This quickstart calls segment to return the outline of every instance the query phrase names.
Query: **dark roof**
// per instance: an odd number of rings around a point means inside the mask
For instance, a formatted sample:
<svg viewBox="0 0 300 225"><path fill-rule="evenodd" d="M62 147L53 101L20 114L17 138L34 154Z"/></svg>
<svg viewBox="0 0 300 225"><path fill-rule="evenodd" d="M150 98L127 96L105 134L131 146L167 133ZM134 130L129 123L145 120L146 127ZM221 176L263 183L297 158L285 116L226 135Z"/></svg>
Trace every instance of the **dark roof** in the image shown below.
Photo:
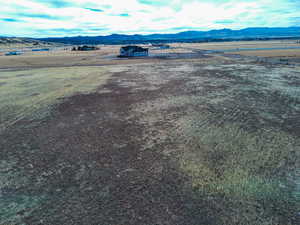
<svg viewBox="0 0 300 225"><path fill-rule="evenodd" d="M168 46L170 45L164 44L152 44L152 46L157 47L161 47Z"/></svg>
<svg viewBox="0 0 300 225"><path fill-rule="evenodd" d="M120 49L122 49L126 51L127 51L131 49L136 52L141 52L148 51L148 48L143 48L139 46L125 46Z"/></svg>

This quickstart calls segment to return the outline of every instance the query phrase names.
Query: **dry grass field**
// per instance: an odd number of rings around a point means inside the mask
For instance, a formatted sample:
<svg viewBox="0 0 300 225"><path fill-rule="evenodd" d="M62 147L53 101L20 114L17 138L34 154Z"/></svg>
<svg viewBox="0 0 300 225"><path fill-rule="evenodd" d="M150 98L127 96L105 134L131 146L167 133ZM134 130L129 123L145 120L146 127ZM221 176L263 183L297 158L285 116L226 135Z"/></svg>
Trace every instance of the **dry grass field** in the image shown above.
<svg viewBox="0 0 300 225"><path fill-rule="evenodd" d="M269 57L273 57L290 58L300 58L300 49L289 49L287 50L269 50L251 51L233 52L233 54L239 54L247 56L254 56Z"/></svg>
<svg viewBox="0 0 300 225"><path fill-rule="evenodd" d="M298 59L297 62L299 62L300 54L300 44L293 40L282 40L280 41L250 41L230 42L210 43L206 43L184 44L173 44L174 47L189 48L203 50L215 50L222 51L230 50L229 54L237 54L245 56L254 56L270 58L296 59ZM287 49L289 48L293 48L296 47L299 49ZM262 50L250 50L253 49L261 49ZM243 51L238 50L243 48ZM244 49L251 49L248 51ZM274 49L278 47L280 49Z"/></svg>
<svg viewBox="0 0 300 225"><path fill-rule="evenodd" d="M153 54L166 54L166 57L156 57L129 59L116 59L119 46L102 46L99 51L84 52L57 51L8 57L0 56L0 220L0 225L35 224L49 224L162 225L299 225L300 169L300 66L258 62L248 57L234 57L217 53L192 55L194 50L205 49L204 44L174 44L171 50L151 50ZM244 42L239 45L251 45L252 43ZM230 43L223 43L222 48Z"/></svg>
<svg viewBox="0 0 300 225"><path fill-rule="evenodd" d="M188 47L196 49L213 50L218 50L222 49L224 50L240 48L282 48L293 47L297 47L300 45L294 40L280 40L276 41L240 41L224 42L220 42L200 43L191 43L193 44L188 43L176 44L171 44L175 46Z"/></svg>
<svg viewBox="0 0 300 225"><path fill-rule="evenodd" d="M0 91L1 98L0 103L0 125L1 129L5 129L8 126L13 124L29 115L37 117L47 113L49 107L55 104L59 98L67 97L75 93L82 93L95 90L97 87L105 82L109 75L104 68L88 67L68 67L54 68L32 69L8 72L1 72L0 77L0 82L1 86Z"/></svg>
<svg viewBox="0 0 300 225"><path fill-rule="evenodd" d="M80 52L74 51L76 52L70 51L70 47L66 50L60 49L47 52L26 52L22 55L16 56L8 56L0 55L0 59L1 63L0 67L3 71L3 69L10 69L42 68L72 66L94 66L111 65L140 63L147 62L143 59L136 59L128 60L120 59L116 57L119 53L120 46L102 46L100 50L94 51ZM153 59L153 62L158 61L158 60Z"/></svg>

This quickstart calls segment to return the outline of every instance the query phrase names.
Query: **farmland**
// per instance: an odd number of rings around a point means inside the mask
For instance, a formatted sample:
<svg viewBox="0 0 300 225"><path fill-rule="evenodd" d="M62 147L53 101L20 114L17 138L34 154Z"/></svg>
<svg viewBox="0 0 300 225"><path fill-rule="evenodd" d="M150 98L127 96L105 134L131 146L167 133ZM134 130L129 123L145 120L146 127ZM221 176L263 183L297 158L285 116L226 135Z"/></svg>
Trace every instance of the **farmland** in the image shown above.
<svg viewBox="0 0 300 225"><path fill-rule="evenodd" d="M300 66L297 61L300 56L299 49L286 50L236 51L228 53L207 52L211 50L222 50L239 48L297 46L293 41L279 42L257 42L172 44L168 50L151 49L149 58L120 59L116 57L120 46L100 46L100 50L88 52L70 52L67 45L48 52L27 52L19 56L0 56L0 225L27 224L94 224L117 225L134 224L187 225L210 224L293 225L299 223L300 163ZM294 59L288 64L280 62L280 58ZM279 63L268 60L277 58Z"/></svg>

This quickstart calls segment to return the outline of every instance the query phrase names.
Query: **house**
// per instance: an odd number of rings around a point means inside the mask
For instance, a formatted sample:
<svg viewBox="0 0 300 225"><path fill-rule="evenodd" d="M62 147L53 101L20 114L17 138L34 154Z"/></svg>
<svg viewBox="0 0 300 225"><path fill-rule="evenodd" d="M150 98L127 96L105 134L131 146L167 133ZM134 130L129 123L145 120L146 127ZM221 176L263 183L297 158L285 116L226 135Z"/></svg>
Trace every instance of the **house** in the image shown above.
<svg viewBox="0 0 300 225"><path fill-rule="evenodd" d="M125 46L120 48L120 53L119 57L137 57L148 56L149 54L148 48L143 48L139 46Z"/></svg>

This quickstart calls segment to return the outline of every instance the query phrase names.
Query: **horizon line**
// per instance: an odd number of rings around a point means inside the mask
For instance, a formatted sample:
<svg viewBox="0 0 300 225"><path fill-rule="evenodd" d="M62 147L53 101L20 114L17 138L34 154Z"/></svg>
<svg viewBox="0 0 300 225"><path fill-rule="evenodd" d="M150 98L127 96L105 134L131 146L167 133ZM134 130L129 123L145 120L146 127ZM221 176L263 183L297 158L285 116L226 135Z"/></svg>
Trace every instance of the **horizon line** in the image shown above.
<svg viewBox="0 0 300 225"><path fill-rule="evenodd" d="M20 36L14 36L0 35L0 38L26 38L37 39L56 38L63 38L82 37L108 37L113 35L128 36L141 36L160 35L167 35L178 34L188 32L206 32L215 31L226 30L239 31L247 29L253 29L257 28L264 29L275 29L294 28L298 28L300 29L300 26L296 26L278 27L271 27L265 26L257 27L259 26L256 26L252 27L247 27L239 29L223 28L219 29L201 30L195 30L198 28L185 30L178 32L170 32L162 33L158 31L159 32L141 33L132 33L134 34L126 33L118 33L118 32L105 35L82 35L62 36L54 36L40 37ZM299 31L299 36L300 34L300 30Z"/></svg>

